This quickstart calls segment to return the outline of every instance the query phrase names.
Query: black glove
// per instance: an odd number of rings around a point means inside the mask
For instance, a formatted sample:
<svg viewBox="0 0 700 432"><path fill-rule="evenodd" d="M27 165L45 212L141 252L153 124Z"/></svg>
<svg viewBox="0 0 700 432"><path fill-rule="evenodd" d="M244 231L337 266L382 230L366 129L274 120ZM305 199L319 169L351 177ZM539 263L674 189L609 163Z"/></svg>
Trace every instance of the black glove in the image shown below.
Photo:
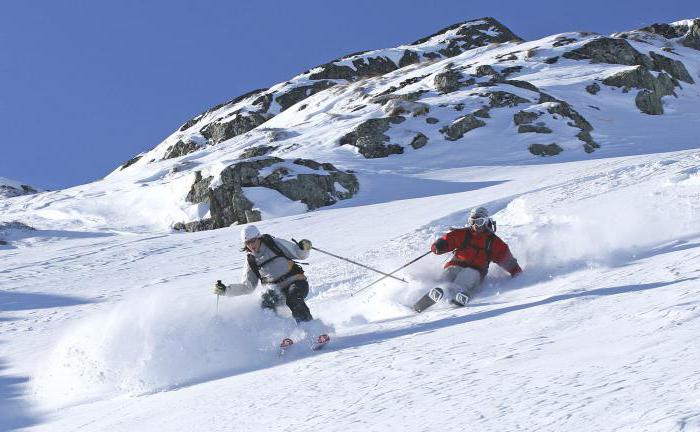
<svg viewBox="0 0 700 432"><path fill-rule="evenodd" d="M222 295L225 293L226 289L226 285L225 285L220 281L222 280L218 280L215 285L213 291L214 294L218 295Z"/></svg>
<svg viewBox="0 0 700 432"><path fill-rule="evenodd" d="M298 244L301 249L305 251L309 251L312 247L312 243L310 240L306 239L302 239Z"/></svg>
<svg viewBox="0 0 700 432"><path fill-rule="evenodd" d="M441 254L447 252L449 247L448 242L444 239L441 238L434 242L431 248L431 251L436 254Z"/></svg>

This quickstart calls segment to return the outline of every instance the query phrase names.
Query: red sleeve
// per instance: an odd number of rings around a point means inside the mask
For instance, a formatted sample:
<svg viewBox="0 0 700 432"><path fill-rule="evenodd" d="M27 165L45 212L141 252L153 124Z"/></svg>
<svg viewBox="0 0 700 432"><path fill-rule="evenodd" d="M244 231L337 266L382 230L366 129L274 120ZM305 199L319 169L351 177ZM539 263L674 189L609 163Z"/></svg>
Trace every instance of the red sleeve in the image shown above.
<svg viewBox="0 0 700 432"><path fill-rule="evenodd" d="M522 272L522 270L516 260L511 253L506 243L502 241L499 237L495 237L492 246L492 260L509 273L514 276Z"/></svg>
<svg viewBox="0 0 700 432"><path fill-rule="evenodd" d="M432 252L437 254L441 254L445 253L450 252L456 249L460 246L464 239L464 231L451 231L446 234L433 243L431 247Z"/></svg>

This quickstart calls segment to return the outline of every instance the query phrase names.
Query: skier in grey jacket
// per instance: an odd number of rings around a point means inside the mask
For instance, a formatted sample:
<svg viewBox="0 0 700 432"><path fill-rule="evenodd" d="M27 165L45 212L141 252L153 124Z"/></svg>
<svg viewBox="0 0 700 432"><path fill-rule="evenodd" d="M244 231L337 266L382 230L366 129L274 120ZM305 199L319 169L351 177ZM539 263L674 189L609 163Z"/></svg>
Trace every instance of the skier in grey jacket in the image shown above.
<svg viewBox="0 0 700 432"><path fill-rule="evenodd" d="M262 307L274 310L284 301L291 311L294 318L297 322L311 321L313 318L304 300L309 293L309 285L302 269L294 260L307 258L312 245L310 241L305 239L297 243L273 237L267 234L261 234L255 225L248 225L241 232L241 239L247 255L241 283L226 285L218 281L215 285L213 292L218 295L237 296L250 294L255 290L259 282L263 284Z"/></svg>

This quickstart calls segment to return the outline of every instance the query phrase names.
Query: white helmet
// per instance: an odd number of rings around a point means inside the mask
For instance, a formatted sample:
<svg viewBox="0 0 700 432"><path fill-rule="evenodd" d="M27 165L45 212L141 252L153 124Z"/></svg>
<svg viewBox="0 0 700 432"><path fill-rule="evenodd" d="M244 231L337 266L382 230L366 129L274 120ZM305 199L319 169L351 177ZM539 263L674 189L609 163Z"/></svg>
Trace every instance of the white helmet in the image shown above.
<svg viewBox="0 0 700 432"><path fill-rule="evenodd" d="M487 226L490 221L489 215L487 209L483 207L478 207L471 210L468 218L467 225L468 226L476 225L478 227L482 227Z"/></svg>
<svg viewBox="0 0 700 432"><path fill-rule="evenodd" d="M244 245L246 241L247 241L261 237L261 233L255 225L247 225L241 232L241 241Z"/></svg>

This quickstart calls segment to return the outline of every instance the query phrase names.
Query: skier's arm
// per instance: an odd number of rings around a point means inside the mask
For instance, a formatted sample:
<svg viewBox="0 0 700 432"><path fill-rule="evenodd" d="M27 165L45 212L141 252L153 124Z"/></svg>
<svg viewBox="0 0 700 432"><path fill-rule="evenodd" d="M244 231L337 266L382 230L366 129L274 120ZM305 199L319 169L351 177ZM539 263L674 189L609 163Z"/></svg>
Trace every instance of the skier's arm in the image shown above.
<svg viewBox="0 0 700 432"><path fill-rule="evenodd" d="M247 258L244 262L244 271L243 271L241 283L227 285L225 290L222 294L226 296L238 296L250 294L255 290L259 281L257 275L253 272L248 263Z"/></svg>
<svg viewBox="0 0 700 432"><path fill-rule="evenodd" d="M514 277L523 271L522 270L517 261L513 256L506 243L499 238L497 236L494 240L492 248L493 260L495 262L502 268L508 272Z"/></svg>
<svg viewBox="0 0 700 432"><path fill-rule="evenodd" d="M457 240L458 232L454 231L450 231L434 242L431 247L431 251L436 254L441 254L449 252L455 250L461 242L461 239Z"/></svg>
<svg viewBox="0 0 700 432"><path fill-rule="evenodd" d="M309 257L310 250L304 250L296 243L282 239L274 238L274 241L285 253L290 258L303 260Z"/></svg>

